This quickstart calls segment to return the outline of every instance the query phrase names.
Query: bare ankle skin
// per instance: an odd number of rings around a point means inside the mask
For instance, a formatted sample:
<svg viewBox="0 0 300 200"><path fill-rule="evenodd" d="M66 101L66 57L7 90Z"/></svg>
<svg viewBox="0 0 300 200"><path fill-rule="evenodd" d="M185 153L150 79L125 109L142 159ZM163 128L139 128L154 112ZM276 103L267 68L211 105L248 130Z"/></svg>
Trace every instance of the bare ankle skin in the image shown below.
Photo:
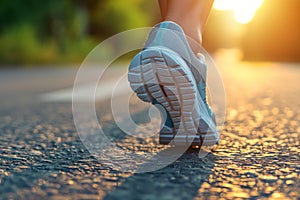
<svg viewBox="0 0 300 200"><path fill-rule="evenodd" d="M194 40L192 41L188 41L196 56L200 51L199 47L202 42L202 34L214 0L159 0L160 10L161 8L161 14L163 18L163 21L172 21L180 25L183 29L185 33L190 39L187 40ZM198 43L198 45L194 43Z"/></svg>

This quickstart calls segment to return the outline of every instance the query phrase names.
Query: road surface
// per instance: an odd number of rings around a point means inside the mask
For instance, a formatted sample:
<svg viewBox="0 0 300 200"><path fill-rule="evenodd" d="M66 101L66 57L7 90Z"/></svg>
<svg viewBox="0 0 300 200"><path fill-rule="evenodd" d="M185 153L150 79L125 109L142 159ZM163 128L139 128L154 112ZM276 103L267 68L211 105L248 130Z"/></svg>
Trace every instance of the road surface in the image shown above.
<svg viewBox="0 0 300 200"><path fill-rule="evenodd" d="M300 78L300 64L288 63L250 63L237 61L233 53L221 52L214 56L223 76L227 97L227 115L219 147L202 160L197 157L197 150L190 150L175 162L164 168L154 172L140 174L119 172L98 161L89 153L81 142L75 128L72 116L70 93L76 72L76 68L16 69L1 69L0 74L0 95L1 99L0 112L0 199L154 199L269 199L300 199L300 111ZM124 148L134 146L145 151L159 150L153 140L144 143L123 134L111 120L109 99L99 98L96 104L99 120L106 124L116 138L120 137ZM117 68L104 79L107 84L102 87L109 87L110 80L121 71ZM143 118L143 112L134 107L132 112ZM85 78L89 84L88 72Z"/></svg>

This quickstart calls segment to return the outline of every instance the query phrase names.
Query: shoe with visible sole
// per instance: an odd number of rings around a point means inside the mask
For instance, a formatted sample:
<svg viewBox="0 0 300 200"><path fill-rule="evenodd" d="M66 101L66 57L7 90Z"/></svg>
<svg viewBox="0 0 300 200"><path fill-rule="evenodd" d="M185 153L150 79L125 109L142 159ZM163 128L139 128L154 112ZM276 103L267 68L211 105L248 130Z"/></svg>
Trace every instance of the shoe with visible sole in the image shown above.
<svg viewBox="0 0 300 200"><path fill-rule="evenodd" d="M191 50L189 46L182 30L178 25L172 22L163 22L155 27L151 32L143 50L134 57L129 67L128 78L131 87L136 93L141 100L157 105L160 109L163 108L162 113L166 113L164 117L165 121L160 132L159 140L161 144L190 145L194 146L209 145L213 145L219 142L219 138L216 126L214 115L206 101L206 66L203 60L197 58Z"/></svg>

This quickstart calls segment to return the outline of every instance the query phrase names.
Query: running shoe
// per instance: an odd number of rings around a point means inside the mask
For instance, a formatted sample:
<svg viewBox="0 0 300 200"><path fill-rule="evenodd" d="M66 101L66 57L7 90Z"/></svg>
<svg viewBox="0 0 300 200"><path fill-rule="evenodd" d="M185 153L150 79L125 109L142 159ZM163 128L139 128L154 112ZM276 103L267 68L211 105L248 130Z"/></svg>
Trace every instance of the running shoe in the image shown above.
<svg viewBox="0 0 300 200"><path fill-rule="evenodd" d="M140 99L146 102L149 102L161 109L165 121L160 131L159 140L160 144L169 144L195 146L199 146L203 145L210 146L219 142L219 137L216 125L215 116L207 102L206 91L206 81L207 67L205 63L203 54L198 57L194 54L189 45L186 37L181 27L174 22L166 21L155 26L150 33L143 50L134 57L129 66L128 79L131 87Z"/></svg>

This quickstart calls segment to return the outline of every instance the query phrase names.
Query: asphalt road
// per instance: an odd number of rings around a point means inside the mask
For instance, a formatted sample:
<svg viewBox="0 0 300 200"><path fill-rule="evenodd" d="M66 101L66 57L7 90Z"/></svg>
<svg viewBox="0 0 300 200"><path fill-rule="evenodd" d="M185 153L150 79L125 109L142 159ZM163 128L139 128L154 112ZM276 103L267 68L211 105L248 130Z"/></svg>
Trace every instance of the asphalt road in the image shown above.
<svg viewBox="0 0 300 200"><path fill-rule="evenodd" d="M299 99L300 91L300 64L282 63L254 63L238 62L232 53L222 52L216 55L216 61L220 67L227 93L227 111L226 120L219 147L203 159L199 160L196 149L187 151L180 159L166 167L157 171L140 174L118 171L97 160L89 153L81 142L75 128L72 116L71 102L67 100L61 101L44 101L43 95L66 88L71 88L77 70L69 68L62 69L56 68L20 70L0 70L0 129L1 133L0 142L0 199L150 199L277 199L300 199L300 141L300 103ZM161 151L155 140L142 141L123 134L113 122L109 108L110 104L109 100L101 99L96 104L99 121L107 126L113 136L119 139L124 148L136 147L141 151ZM132 112L143 119L143 109L135 107ZM120 70L116 69L113 73L107 75L107 80L116 76ZM87 82L90 75L86 74Z"/></svg>

